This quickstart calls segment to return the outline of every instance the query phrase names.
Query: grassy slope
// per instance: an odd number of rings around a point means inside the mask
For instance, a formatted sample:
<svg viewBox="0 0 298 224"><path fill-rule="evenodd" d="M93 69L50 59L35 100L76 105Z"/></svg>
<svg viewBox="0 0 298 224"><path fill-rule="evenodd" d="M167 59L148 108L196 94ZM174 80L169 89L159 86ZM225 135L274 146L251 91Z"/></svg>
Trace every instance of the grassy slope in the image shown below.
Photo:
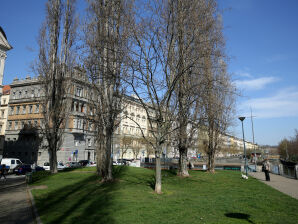
<svg viewBox="0 0 298 224"><path fill-rule="evenodd" d="M279 192L252 178L245 180L240 179L240 173L233 171L218 171L215 175L199 171L190 171L191 178L180 178L169 171L163 171L163 195L157 195L153 193L154 179L154 171L142 168L120 167L115 167L116 182L101 185L94 173L86 172L62 172L52 176L45 176L33 185L47 185L48 189L32 191L43 223L160 223L279 223L297 223L298 217L298 200L292 198Z"/></svg>

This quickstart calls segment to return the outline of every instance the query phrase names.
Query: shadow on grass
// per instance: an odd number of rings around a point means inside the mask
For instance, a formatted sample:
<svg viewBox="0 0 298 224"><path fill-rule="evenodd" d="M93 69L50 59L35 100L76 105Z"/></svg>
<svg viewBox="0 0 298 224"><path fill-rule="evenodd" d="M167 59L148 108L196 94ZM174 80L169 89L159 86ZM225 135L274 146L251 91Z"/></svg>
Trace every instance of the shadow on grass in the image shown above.
<svg viewBox="0 0 298 224"><path fill-rule="evenodd" d="M110 223L112 224L116 222L113 218L113 213L115 208L114 199L115 195L113 192L119 188L119 185L116 181L107 183L101 183L99 177L94 174L87 174L85 178L81 176L85 174L77 174L57 181L73 181L75 183L52 190L48 189L48 193L38 194L35 198L39 215L41 216L44 223ZM112 170L115 178L120 178L126 169L125 167L120 167ZM76 181L79 176L80 180ZM119 205L117 205L117 209L119 209ZM68 176L68 173L64 174Z"/></svg>
<svg viewBox="0 0 298 224"><path fill-rule="evenodd" d="M47 171L39 171L34 173L33 174L32 179L32 183L39 182L37 181L42 181L47 179L51 176L51 172Z"/></svg>
<svg viewBox="0 0 298 224"><path fill-rule="evenodd" d="M226 213L225 216L229 218L242 219L248 221L250 223L255 223L253 222L250 220L249 221L250 216L249 214L241 213Z"/></svg>

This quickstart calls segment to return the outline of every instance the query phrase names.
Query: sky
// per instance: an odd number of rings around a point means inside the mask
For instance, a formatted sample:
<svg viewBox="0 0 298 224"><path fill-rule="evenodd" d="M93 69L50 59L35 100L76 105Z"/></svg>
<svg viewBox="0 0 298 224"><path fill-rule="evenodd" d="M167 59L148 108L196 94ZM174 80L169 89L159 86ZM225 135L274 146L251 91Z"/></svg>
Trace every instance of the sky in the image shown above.
<svg viewBox="0 0 298 224"><path fill-rule="evenodd" d="M298 0L218 0L219 9L223 12L224 35L226 39L226 52L230 59L228 69L232 76L233 81L239 90L241 96L237 97L235 118L229 130L231 134L242 139L241 121L237 120L239 116L245 116L244 125L245 140L253 142L250 116L252 110L255 142L261 145L277 145L282 139L293 136L298 126ZM36 57L38 49L37 44L38 31L44 19L46 0L10 0L1 2L0 25L4 30L9 42L14 48L7 53L3 84L11 84L15 77L24 78L28 75L33 76L30 66ZM83 0L78 0L78 7L83 11Z"/></svg>

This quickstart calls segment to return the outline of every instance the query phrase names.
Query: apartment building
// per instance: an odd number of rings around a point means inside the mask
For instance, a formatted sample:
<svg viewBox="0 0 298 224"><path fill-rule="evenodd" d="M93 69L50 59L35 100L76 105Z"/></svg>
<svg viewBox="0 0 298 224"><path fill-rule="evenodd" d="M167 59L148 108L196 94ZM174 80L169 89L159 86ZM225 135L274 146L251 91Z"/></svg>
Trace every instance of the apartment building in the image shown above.
<svg viewBox="0 0 298 224"><path fill-rule="evenodd" d="M43 137L42 132L44 125L44 121L42 111L42 98L44 95L40 79L36 78L32 78L28 76L23 80L15 79L11 85L10 98L8 109L8 115L6 129L4 153L5 157L13 157L20 158L22 162L29 163L37 162L38 165L43 165L43 163L49 161L49 155L47 149L47 143ZM69 87L66 94L69 104L64 106L69 107L70 114L67 118L66 125L63 135L63 142L60 149L57 153L58 161L66 162L69 161L76 161L84 159L95 160L94 145L94 132L92 129L92 125L85 120L86 114L90 113L90 87L85 76L77 69L72 75L66 78L69 83Z"/></svg>
<svg viewBox="0 0 298 224"><path fill-rule="evenodd" d="M0 155L3 155L4 143L5 137L5 133L6 125L8 114L8 106L10 94L10 87L9 85L5 85L3 88L3 94L1 98L0 113Z"/></svg>
<svg viewBox="0 0 298 224"><path fill-rule="evenodd" d="M9 43L7 39L7 37L4 31L0 25L0 103L2 103L1 97L2 97L3 90L2 80L3 82L4 71L7 54L6 52L12 49L12 47ZM1 130L0 138L0 160L3 156L3 152L4 140L3 130ZM4 125L3 123L1 124L0 122L0 127L2 124L2 128L1 129L5 126ZM2 123L3 121L1 117ZM2 115L1 113L0 115Z"/></svg>

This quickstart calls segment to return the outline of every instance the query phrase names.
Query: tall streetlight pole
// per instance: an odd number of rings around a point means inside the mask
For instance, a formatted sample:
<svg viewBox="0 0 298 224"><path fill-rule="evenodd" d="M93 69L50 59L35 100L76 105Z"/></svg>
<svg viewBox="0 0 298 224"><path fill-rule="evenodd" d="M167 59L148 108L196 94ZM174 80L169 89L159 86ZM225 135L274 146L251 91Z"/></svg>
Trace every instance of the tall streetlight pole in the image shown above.
<svg viewBox="0 0 298 224"><path fill-rule="evenodd" d="M239 117L240 122L241 120L242 126L243 139L244 151L245 165L246 166L244 166L246 174L247 177L247 164L246 151L245 142L244 133L243 122L245 118L246 117Z"/></svg>

